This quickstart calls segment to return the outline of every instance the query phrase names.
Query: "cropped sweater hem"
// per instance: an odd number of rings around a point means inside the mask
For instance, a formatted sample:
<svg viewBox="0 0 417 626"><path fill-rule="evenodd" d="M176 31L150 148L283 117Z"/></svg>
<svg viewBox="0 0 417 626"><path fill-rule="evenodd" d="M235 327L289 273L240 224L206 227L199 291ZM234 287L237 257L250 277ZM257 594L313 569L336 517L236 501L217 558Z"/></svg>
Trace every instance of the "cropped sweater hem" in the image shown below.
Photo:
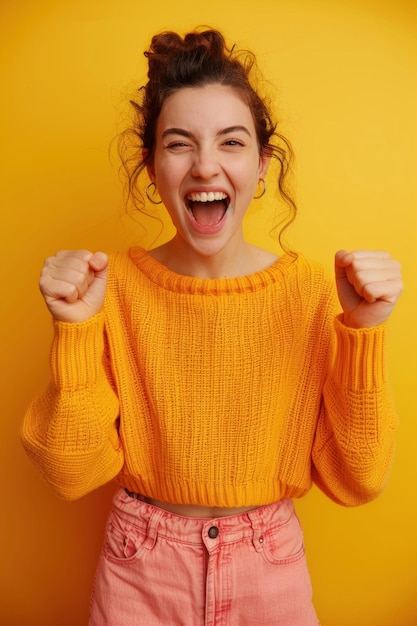
<svg viewBox="0 0 417 626"><path fill-rule="evenodd" d="M282 484L275 478L267 482L261 481L251 484L239 485L200 483L192 480L177 482L162 476L158 483L153 479L147 481L129 476L120 473L115 480L120 486L129 490L163 502L178 504L193 504L226 508L233 508L251 506L261 506L273 503L285 498L301 498L310 490L311 484L307 487L298 487ZM213 501L213 492L217 494Z"/></svg>

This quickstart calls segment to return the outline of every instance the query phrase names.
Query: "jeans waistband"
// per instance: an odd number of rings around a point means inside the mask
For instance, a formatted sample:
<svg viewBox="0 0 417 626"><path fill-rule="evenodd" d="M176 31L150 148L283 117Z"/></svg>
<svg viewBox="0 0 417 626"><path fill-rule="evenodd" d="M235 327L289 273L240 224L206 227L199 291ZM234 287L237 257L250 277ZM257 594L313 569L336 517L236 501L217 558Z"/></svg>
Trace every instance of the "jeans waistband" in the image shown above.
<svg viewBox="0 0 417 626"><path fill-rule="evenodd" d="M232 543L249 536L257 543L262 544L264 534L270 529L287 523L294 514L294 507L292 499L284 499L274 503L258 507L243 513L211 518L197 518L179 515L172 513L148 503L145 497L128 491L121 488L114 497L114 511L131 524L154 536L158 535L187 543L201 543L202 539L210 545L221 543Z"/></svg>

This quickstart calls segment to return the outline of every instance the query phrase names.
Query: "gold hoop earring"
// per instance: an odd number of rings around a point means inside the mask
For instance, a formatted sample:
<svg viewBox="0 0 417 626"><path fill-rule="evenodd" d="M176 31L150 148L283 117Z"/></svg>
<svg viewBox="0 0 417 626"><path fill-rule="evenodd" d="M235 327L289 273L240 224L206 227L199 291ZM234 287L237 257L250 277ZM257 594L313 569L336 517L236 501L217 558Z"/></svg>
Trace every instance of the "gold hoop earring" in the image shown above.
<svg viewBox="0 0 417 626"><path fill-rule="evenodd" d="M153 198L154 196L157 191L155 183L151 182L147 186L145 190L146 195L149 200L152 204L158 205L162 203L162 200L156 202ZM150 191L152 185L153 187L152 191Z"/></svg>
<svg viewBox="0 0 417 626"><path fill-rule="evenodd" d="M258 182L258 183L262 183L263 187L263 188L260 194L255 196L254 195L254 199L258 199L262 197L266 192L266 183L264 179L262 178L260 178Z"/></svg>

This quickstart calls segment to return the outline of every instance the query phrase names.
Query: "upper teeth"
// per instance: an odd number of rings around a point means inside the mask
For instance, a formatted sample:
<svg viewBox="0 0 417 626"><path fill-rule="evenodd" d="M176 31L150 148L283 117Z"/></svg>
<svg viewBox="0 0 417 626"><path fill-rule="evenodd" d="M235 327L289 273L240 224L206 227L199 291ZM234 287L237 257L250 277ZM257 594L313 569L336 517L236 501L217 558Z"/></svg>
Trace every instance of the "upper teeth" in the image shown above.
<svg viewBox="0 0 417 626"><path fill-rule="evenodd" d="M227 198L227 194L220 192L198 192L189 194L189 199L193 201L204 202L219 201L223 200Z"/></svg>

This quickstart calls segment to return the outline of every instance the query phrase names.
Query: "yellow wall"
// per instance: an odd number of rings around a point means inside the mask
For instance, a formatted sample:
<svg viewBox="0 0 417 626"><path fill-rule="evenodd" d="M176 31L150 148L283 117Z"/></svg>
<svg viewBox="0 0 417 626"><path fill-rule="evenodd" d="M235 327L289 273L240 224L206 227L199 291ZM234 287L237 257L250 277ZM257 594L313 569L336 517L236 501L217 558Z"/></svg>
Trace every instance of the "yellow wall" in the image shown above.
<svg viewBox="0 0 417 626"><path fill-rule="evenodd" d="M333 252L340 247L389 248L403 263L407 287L391 324L389 352L393 388L402 423L392 480L385 494L373 504L352 510L335 506L314 489L298 506L303 521L317 607L323 626L410 626L417 623L416 388L416 283L415 270L417 138L416 111L417 11L416 0L256 0L211 0L203 3L166 0L148 3L135 0L23 0L1 3L1 198L1 351L2 364L1 475L2 481L0 623L9 626L75 626L86 624L91 583L112 488L108 486L73 504L59 501L37 475L22 452L17 433L24 409L33 395L46 383L50 322L37 291L37 276L44 257L63 247L124 248L141 234L130 219L122 218L121 189L108 160L108 144L115 133L124 91L133 78L144 79L145 68L141 53L151 34L165 28L185 30L201 22L222 28L231 40L256 49L264 73L273 80L285 130L292 140L298 157L296 183L300 214L291 234L291 244L331 267ZM266 199L257 202L247 228L258 244L271 247L267 226L274 218L271 185Z"/></svg>

